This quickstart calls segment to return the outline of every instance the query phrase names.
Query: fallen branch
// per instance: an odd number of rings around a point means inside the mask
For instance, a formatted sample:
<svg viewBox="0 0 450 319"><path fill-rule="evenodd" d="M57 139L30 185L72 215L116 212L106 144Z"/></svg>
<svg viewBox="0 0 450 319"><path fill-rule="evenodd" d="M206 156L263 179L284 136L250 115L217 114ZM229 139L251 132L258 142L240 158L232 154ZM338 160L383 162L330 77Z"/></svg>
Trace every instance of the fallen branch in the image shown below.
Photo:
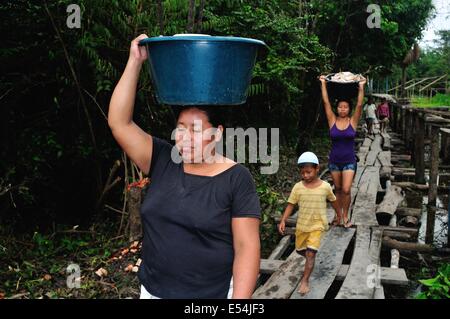
<svg viewBox="0 0 450 319"><path fill-rule="evenodd" d="M400 207L398 207L396 211L396 215L400 217L409 216L420 218L422 213L421 209L419 208Z"/></svg>
<svg viewBox="0 0 450 319"><path fill-rule="evenodd" d="M422 184L418 184L411 182L392 182L392 185L398 186L404 188L408 188L423 191L428 191L429 187L429 185ZM438 191L443 192L448 192L448 186L446 186L438 185Z"/></svg>
<svg viewBox="0 0 450 319"><path fill-rule="evenodd" d="M399 205L403 200L405 195L401 188L397 186L392 186L389 180L387 183L387 190L382 202L378 206L376 210L377 220L383 225L387 225L397 209Z"/></svg>
<svg viewBox="0 0 450 319"><path fill-rule="evenodd" d="M121 181L121 177L117 177L112 183L111 181L113 177L116 173L121 164L120 160L116 160L113 165L113 166L110 171L110 173L108 177L102 192L96 204L96 210L98 211L100 208L105 196L117 183Z"/></svg>

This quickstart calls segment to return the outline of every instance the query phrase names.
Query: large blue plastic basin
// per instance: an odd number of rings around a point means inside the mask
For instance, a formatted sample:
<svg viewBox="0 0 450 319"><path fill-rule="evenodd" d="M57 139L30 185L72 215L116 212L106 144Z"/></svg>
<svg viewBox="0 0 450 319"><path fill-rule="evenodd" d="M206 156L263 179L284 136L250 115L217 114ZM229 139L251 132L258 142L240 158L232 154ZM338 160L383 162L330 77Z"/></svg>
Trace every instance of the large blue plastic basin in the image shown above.
<svg viewBox="0 0 450 319"><path fill-rule="evenodd" d="M173 36L163 36L144 39L140 41L139 45L146 45L149 55L149 68L157 99L159 103L173 105L236 105L245 103L247 96L247 90L251 80L258 49L265 47L265 43L259 40L244 38L201 35L177 35Z"/></svg>

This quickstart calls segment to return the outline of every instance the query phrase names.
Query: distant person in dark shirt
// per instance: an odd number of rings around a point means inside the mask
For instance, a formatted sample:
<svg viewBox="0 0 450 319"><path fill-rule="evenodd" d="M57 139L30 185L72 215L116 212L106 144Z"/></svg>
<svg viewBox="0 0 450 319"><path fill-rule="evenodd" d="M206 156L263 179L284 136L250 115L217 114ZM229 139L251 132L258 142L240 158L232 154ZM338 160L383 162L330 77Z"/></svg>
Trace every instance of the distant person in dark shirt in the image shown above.
<svg viewBox="0 0 450 319"><path fill-rule="evenodd" d="M389 124L390 112L389 105L386 98L382 98L381 102L382 103L378 105L377 110L377 114L380 121L380 132L382 133L386 133L388 124Z"/></svg>
<svg viewBox="0 0 450 319"><path fill-rule="evenodd" d="M175 146L143 131L133 120L134 101L140 69L148 54L145 47L139 47L138 42L147 36L142 34L131 42L129 59L123 74L112 95L108 116L108 122L114 136L121 147L139 168L150 177L150 184L141 208L143 230L142 263L138 273L141 284L141 298L251 298L259 271L260 255L259 225L260 221L260 205L253 179L247 168L214 151L214 145L222 138L223 126L216 123L215 107L178 107L176 113Z"/></svg>

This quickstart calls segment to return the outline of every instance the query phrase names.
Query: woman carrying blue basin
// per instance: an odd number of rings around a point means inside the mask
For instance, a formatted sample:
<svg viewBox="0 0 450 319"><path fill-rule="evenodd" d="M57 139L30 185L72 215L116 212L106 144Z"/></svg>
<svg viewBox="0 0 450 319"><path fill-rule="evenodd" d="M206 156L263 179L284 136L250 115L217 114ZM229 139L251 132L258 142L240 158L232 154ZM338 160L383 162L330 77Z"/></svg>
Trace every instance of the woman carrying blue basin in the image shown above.
<svg viewBox="0 0 450 319"><path fill-rule="evenodd" d="M138 167L150 177L151 182L141 208L143 230L142 261L138 274L141 284L141 298L251 298L259 271L260 251L259 227L260 221L260 205L252 175L245 167L214 151L214 145L220 141L224 128L218 121L214 106L190 106L178 107L176 113L175 146L142 130L133 120L134 103L139 74L143 63L150 57L146 47L138 45L139 41L148 37L144 33L131 42L129 58L125 70L112 95L108 116L108 123L117 142Z"/></svg>

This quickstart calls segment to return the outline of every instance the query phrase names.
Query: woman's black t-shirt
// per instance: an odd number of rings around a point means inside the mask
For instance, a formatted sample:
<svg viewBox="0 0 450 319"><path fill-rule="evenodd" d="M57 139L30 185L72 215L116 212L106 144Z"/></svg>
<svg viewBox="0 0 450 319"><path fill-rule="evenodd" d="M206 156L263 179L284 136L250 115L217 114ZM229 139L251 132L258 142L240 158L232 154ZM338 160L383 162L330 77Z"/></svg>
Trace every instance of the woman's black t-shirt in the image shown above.
<svg viewBox="0 0 450 319"><path fill-rule="evenodd" d="M231 225L232 218L243 217L251 217L260 218L260 204L252 177L247 168L238 164L213 177L195 175L184 173L183 164L174 162L171 157L172 144L153 136L153 149L150 172L150 184L141 207L141 213L143 229L142 263L138 273L140 281L149 293L160 298L226 298L232 275L232 267L234 255Z"/></svg>

